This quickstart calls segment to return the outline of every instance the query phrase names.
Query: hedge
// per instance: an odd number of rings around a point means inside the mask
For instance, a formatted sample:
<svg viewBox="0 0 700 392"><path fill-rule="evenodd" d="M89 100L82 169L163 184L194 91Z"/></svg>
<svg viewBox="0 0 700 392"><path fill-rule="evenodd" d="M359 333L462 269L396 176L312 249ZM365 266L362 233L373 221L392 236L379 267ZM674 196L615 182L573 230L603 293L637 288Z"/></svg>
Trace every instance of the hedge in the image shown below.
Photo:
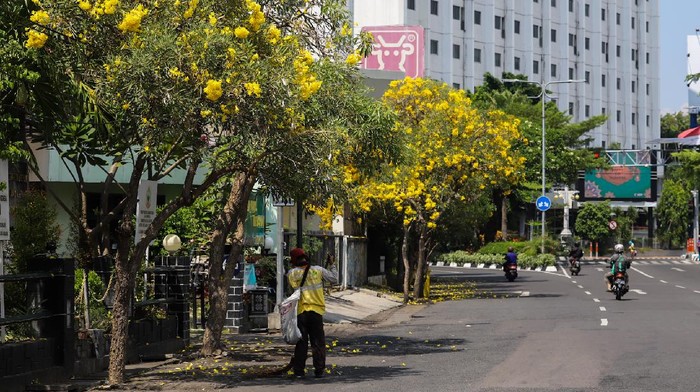
<svg viewBox="0 0 700 392"><path fill-rule="evenodd" d="M443 262L448 265L455 262L459 267L468 264L502 264L504 260L504 254L493 254L471 253L464 251L455 251L455 252L443 254L438 257L436 261ZM556 264L556 259L554 255L550 254L541 254L533 256L525 254L518 254L518 265L522 268L530 268L552 266Z"/></svg>

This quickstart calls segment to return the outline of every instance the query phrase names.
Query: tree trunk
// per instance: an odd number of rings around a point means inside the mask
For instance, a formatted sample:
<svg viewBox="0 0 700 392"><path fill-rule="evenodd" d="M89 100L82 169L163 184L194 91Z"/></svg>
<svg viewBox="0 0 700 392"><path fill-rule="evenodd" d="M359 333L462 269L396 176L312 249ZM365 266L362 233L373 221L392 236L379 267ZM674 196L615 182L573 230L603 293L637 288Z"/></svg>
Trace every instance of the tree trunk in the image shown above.
<svg viewBox="0 0 700 392"><path fill-rule="evenodd" d="M426 262L425 258L426 252L426 230L425 226L421 226L419 238L418 243L418 256L415 275L414 280L414 298L423 298L423 293L425 266Z"/></svg>
<svg viewBox="0 0 700 392"><path fill-rule="evenodd" d="M507 196L503 193L501 200L501 229L502 237L504 241L508 241L508 229L507 220L508 200Z"/></svg>
<svg viewBox="0 0 700 392"><path fill-rule="evenodd" d="M213 355L218 349L224 349L221 338L225 322L228 300L228 289L234 276L235 262L241 258L244 241L244 226L247 213L247 204L253 189L255 179L246 173L237 173L233 180L231 189L225 206L218 218L214 237L210 248L209 299L210 309L204 335L201 354L206 356ZM223 266L223 256L226 239L232 228L234 229L231 252L225 270Z"/></svg>
<svg viewBox="0 0 700 392"><path fill-rule="evenodd" d="M408 240L410 232L410 226L404 226L403 230L404 230L403 240L401 248L401 254L403 262L404 268L403 291L404 296L403 299L403 304L408 303L409 299L410 278L410 274L411 270L408 255Z"/></svg>

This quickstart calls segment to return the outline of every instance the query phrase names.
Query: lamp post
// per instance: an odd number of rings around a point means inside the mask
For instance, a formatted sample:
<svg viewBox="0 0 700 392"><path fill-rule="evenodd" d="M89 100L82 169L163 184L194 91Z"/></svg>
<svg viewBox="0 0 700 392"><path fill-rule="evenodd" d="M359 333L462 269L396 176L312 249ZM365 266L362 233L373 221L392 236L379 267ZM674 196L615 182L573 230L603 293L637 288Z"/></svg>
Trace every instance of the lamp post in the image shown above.
<svg viewBox="0 0 700 392"><path fill-rule="evenodd" d="M546 152L545 148L546 142L546 137L545 108L546 98L553 98L547 94L547 87L552 84L578 83L585 82L585 80L575 80L571 79L558 81L541 82L516 79L502 79L503 82L512 83L527 83L539 86L541 91L538 95L531 98L541 98L541 127L542 131L541 150L541 195L545 197L546 185L545 175L546 157ZM545 211L542 211L541 234L542 239L541 248L541 253L544 253L545 223Z"/></svg>
<svg viewBox="0 0 700 392"><path fill-rule="evenodd" d="M698 221L699 215L698 210L699 212L698 199L698 189L690 191L693 197L694 212L693 229L693 245L694 253L696 254L700 253L698 249L698 237L700 236L699 231L699 226Z"/></svg>
<svg viewBox="0 0 700 392"><path fill-rule="evenodd" d="M578 191L574 190L570 190L567 184L563 190L557 191L557 195L554 197L559 197L562 199L564 206L564 211L563 228L560 236L564 241L564 238L571 237L572 233L569 227L569 211L571 207L572 209L574 199L578 199Z"/></svg>

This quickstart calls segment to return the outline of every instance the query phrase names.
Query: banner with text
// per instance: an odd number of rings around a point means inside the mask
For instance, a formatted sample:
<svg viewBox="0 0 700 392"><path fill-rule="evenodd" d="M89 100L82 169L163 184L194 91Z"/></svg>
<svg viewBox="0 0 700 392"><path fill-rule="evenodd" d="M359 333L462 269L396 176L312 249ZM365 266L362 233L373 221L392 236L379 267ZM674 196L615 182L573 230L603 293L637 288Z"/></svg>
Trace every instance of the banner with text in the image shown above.
<svg viewBox="0 0 700 392"><path fill-rule="evenodd" d="M141 180L138 191L138 198L136 214L136 225L135 244L138 244L143 237L146 231L152 222L156 214L157 202L157 181Z"/></svg>

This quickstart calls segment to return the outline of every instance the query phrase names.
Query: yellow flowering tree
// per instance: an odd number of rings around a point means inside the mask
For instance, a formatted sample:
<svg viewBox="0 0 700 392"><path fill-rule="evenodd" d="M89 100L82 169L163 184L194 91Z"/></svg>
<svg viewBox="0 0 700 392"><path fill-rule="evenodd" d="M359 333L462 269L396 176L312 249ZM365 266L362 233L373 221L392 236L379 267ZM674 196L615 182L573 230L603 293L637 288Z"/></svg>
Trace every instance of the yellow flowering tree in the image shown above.
<svg viewBox="0 0 700 392"><path fill-rule="evenodd" d="M148 0L36 0L24 46L48 61L52 61L61 74L85 91L100 113L105 126L92 126L93 116L75 133L66 132L67 128L35 130L44 145L60 148L68 141L70 152L62 156L75 158L76 166L104 164L99 155L113 156L107 169L103 197L111 186L125 190L115 211L101 211L102 217L97 227L89 228L76 216L85 232L93 238L114 219L117 229L116 278L109 374L110 384L123 382L129 307L137 271L147 248L169 216L215 184L228 191L213 232L210 278L211 309L203 352L207 353L219 346L226 301L226 288L234 269L223 270L223 245L229 237L233 243L232 259L241 253L243 242L242 224L252 187L257 181L278 194L303 196L328 195L335 190L338 177L333 171L337 164L381 156L366 144L382 146L392 139L380 137L390 117L353 85L359 83L353 56L358 44L350 34L342 0L266 3L266 7L252 0L215 1L211 0L168 1ZM178 168L186 170L186 180L181 194L165 204L139 242L134 243L133 218L139 181L143 178L159 180ZM124 167L132 169L127 183L116 183L116 173ZM200 185L194 186L195 173L205 164L210 170ZM315 31L315 37L305 37L294 30ZM79 174L78 186L83 191L86 185Z"/></svg>
<svg viewBox="0 0 700 392"><path fill-rule="evenodd" d="M356 206L367 212L376 203L390 203L396 211L402 215L404 231L402 249L404 267L404 301L409 299L410 275L415 275L413 296L420 299L427 258L434 241L432 236L440 223L441 214L450 206L459 203L467 205L500 184L519 181L522 175L524 159L511 151L513 144L519 142L518 120L497 110L481 111L473 107L470 100L462 90L455 90L442 83L430 80L409 78L392 83L384 96L385 103L391 107L397 115L396 130L401 133L403 140L402 160L384 165L381 177L367 177L357 174L351 166L347 168L348 181L359 183L355 193ZM412 260L411 254L416 254L418 259Z"/></svg>

